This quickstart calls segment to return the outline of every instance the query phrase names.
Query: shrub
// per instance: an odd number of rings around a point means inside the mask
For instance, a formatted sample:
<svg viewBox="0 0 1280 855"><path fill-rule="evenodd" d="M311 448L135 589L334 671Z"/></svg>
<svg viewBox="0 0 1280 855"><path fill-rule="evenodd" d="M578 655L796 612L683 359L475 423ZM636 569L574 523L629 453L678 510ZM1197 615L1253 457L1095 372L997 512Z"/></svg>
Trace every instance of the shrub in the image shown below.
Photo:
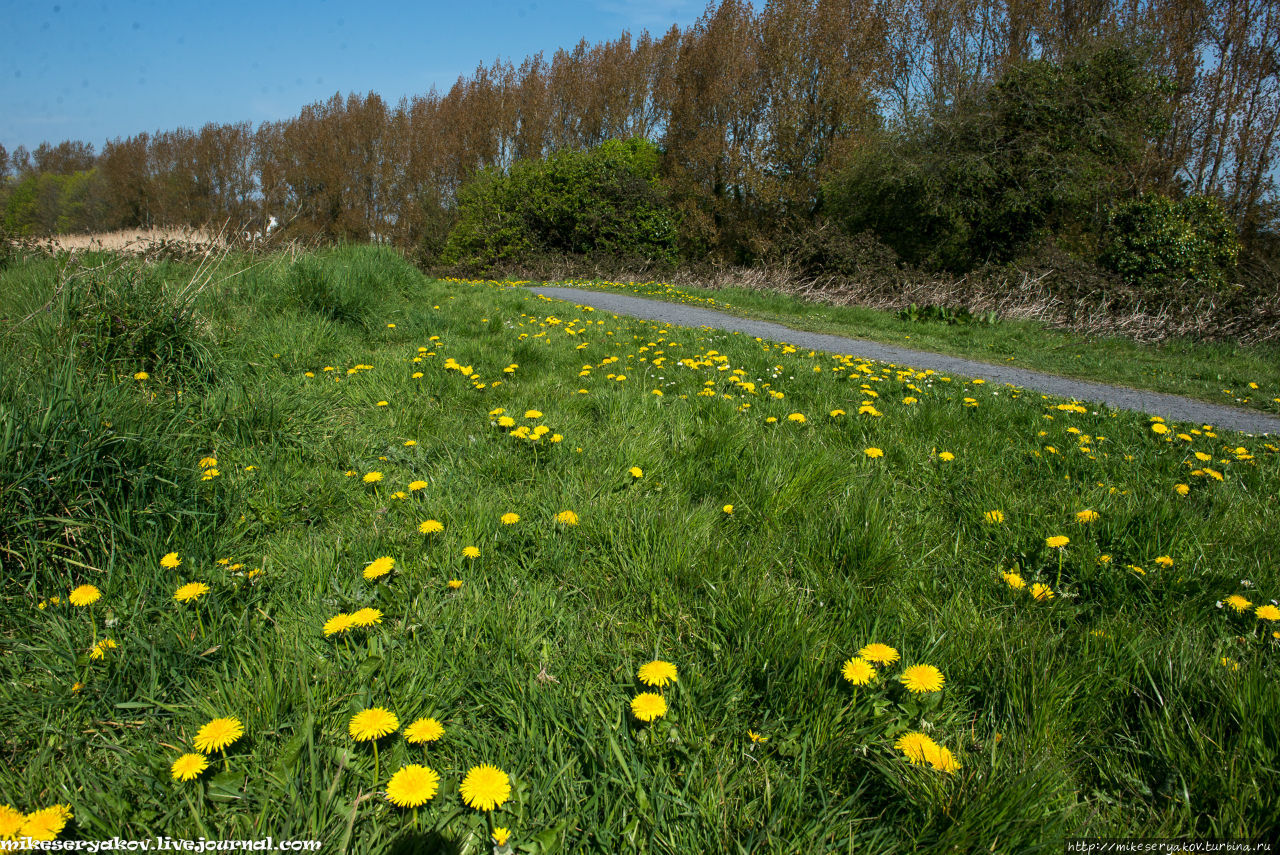
<svg viewBox="0 0 1280 855"><path fill-rule="evenodd" d="M659 153L652 143L642 139L607 142L587 152L561 151L543 160L517 161L506 174L495 170L482 171L459 191L459 219L449 236L440 258L444 263L484 268L537 255L564 253L673 261L676 256L676 227L666 196L657 179Z"/></svg>
<svg viewBox="0 0 1280 855"><path fill-rule="evenodd" d="M1115 206L1109 216L1102 263L1132 284L1161 288L1190 280L1214 290L1223 288L1235 264L1240 245L1233 228L1219 204L1211 198L1193 195L1178 202L1161 194L1147 194L1137 199Z"/></svg>

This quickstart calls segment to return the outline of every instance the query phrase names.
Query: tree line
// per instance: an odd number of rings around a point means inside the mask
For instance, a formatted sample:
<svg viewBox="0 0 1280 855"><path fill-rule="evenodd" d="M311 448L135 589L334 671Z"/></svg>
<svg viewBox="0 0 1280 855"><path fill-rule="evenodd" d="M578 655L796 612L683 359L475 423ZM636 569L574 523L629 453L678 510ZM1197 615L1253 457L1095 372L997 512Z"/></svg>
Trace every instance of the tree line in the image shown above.
<svg viewBox="0 0 1280 855"><path fill-rule="evenodd" d="M389 242L434 256L446 251L470 183L558 153L591 151L609 140L647 139L658 151L655 172L682 257L752 263L770 258L807 228L829 221L845 231L905 232L892 248L913 262L958 270L1017 249L1001 236L1028 223L1100 254L1109 209L1145 194L1212 199L1244 243L1275 235L1278 210L1275 180L1280 137L1280 0L770 0L756 8L744 0L721 0L689 27L616 39L479 67L449 87L389 104L376 93L336 95L280 122L217 124L116 138L100 148L72 140L0 154L4 227L16 234L181 224L255 230L274 214L296 235Z"/></svg>

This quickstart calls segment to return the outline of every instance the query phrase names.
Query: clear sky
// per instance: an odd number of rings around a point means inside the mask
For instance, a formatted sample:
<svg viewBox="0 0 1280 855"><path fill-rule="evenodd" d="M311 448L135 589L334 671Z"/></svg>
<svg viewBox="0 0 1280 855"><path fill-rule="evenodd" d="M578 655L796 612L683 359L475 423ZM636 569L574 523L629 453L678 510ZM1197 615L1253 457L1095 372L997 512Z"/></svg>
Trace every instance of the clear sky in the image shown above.
<svg viewBox="0 0 1280 855"><path fill-rule="evenodd" d="M458 77L498 58L519 62L540 50L549 58L557 48L614 38L624 31L663 33L673 24L691 25L705 9L705 0L461 0L454 2L351 2L347 0L228 2L62 0L0 1L0 143L10 150L74 138L92 143L99 152L105 141L138 133L187 127L196 129L208 122L277 120L295 115L302 106L338 93L375 91L393 106L401 97L428 92L432 85L445 92Z"/></svg>

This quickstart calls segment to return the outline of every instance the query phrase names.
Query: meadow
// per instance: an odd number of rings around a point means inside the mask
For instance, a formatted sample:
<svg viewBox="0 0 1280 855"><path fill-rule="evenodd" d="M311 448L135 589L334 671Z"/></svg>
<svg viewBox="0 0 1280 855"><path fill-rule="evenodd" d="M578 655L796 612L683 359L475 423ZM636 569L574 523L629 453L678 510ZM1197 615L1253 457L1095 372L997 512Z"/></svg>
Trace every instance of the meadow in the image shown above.
<svg viewBox="0 0 1280 855"><path fill-rule="evenodd" d="M430 280L387 248L345 247L299 255L219 256L192 263L102 254L21 257L0 272L0 562L0 836L314 838L329 852L1058 852L1069 836L1272 837L1280 824L1280 570L1280 440L1161 421L1015 389L730 334L649 324L538 297L510 283Z"/></svg>

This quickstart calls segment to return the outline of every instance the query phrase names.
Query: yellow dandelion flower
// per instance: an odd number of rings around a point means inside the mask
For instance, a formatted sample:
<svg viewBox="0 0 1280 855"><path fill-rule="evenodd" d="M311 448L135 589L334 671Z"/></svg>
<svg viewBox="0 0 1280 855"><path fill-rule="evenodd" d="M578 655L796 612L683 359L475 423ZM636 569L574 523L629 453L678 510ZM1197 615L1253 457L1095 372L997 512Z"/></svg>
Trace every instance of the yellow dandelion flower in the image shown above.
<svg viewBox="0 0 1280 855"><path fill-rule="evenodd" d="M631 709L636 718L644 722L651 722L667 713L667 705L665 700L660 694L649 692L638 694L631 702Z"/></svg>
<svg viewBox="0 0 1280 855"><path fill-rule="evenodd" d="M914 693L922 693L940 691L944 684L944 677L941 671L932 665L914 665L903 670L898 679L908 690Z"/></svg>
<svg viewBox="0 0 1280 855"><path fill-rule="evenodd" d="M112 639L108 638L96 643L90 652L90 660L102 660L105 656L105 652L109 649L116 649L119 645Z"/></svg>
<svg viewBox="0 0 1280 855"><path fill-rule="evenodd" d="M149 379L150 375L145 371L138 371L133 375L133 379L140 381L144 381Z"/></svg>
<svg viewBox="0 0 1280 855"><path fill-rule="evenodd" d="M1180 496L1186 496L1190 491L1189 485L1182 483L1177 483L1173 489Z"/></svg>
<svg viewBox="0 0 1280 855"><path fill-rule="evenodd" d="M352 625L356 627L367 628L382 623L383 613L379 610L374 608L366 607L351 614Z"/></svg>
<svg viewBox="0 0 1280 855"><path fill-rule="evenodd" d="M1015 590L1020 590L1026 587L1026 582L1018 573L1012 572L1005 572L1001 574L1008 586Z"/></svg>
<svg viewBox="0 0 1280 855"><path fill-rule="evenodd" d="M726 515L732 515L734 512L734 505L730 504L725 504L722 509Z"/></svg>
<svg viewBox="0 0 1280 855"><path fill-rule="evenodd" d="M542 418L543 414L541 411L534 409L529 409L524 414L524 419L535 419Z"/></svg>
<svg viewBox="0 0 1280 855"><path fill-rule="evenodd" d="M452 579L447 582L449 588L456 590L461 588L464 583L460 580L456 579Z"/></svg>
<svg viewBox="0 0 1280 855"><path fill-rule="evenodd" d="M1252 606L1251 602L1241 595L1235 594L1226 598L1225 603L1238 613L1243 613Z"/></svg>
<svg viewBox="0 0 1280 855"><path fill-rule="evenodd" d="M171 766L171 775L174 781L192 781L208 768L208 761L204 754L197 753L187 753L176 759Z"/></svg>
<svg viewBox="0 0 1280 855"><path fill-rule="evenodd" d="M868 685L874 678L876 674L874 666L866 659L859 657L852 657L843 664L842 677L855 686L861 686Z"/></svg>
<svg viewBox="0 0 1280 855"><path fill-rule="evenodd" d="M950 750L933 742L932 746L925 746L924 756L926 761L936 770L953 774L961 768Z"/></svg>
<svg viewBox="0 0 1280 855"><path fill-rule="evenodd" d="M903 753L912 764L927 764L927 751L938 749L937 744L926 734L918 732L908 732L899 737L895 742L894 747Z"/></svg>
<svg viewBox="0 0 1280 855"><path fill-rule="evenodd" d="M509 799L511 791L509 776L498 768L488 764L482 764L471 768L464 777L459 792L464 802L470 807L477 810L490 811L500 806Z"/></svg>
<svg viewBox="0 0 1280 855"><path fill-rule="evenodd" d="M875 459L876 458L881 458L885 455L882 449L875 447L869 447L864 450L864 454L869 458Z"/></svg>
<svg viewBox="0 0 1280 855"><path fill-rule="evenodd" d="M464 547L462 552L464 556L470 559L474 559L480 557L480 552L479 548L473 545Z"/></svg>
<svg viewBox="0 0 1280 855"><path fill-rule="evenodd" d="M939 460L946 462L950 462L954 460L955 456L953 453L944 451L938 454Z"/></svg>
<svg viewBox="0 0 1280 855"><path fill-rule="evenodd" d="M433 519L429 519L419 524L418 531L424 534L432 534L442 532L444 527L442 523Z"/></svg>
<svg viewBox="0 0 1280 855"><path fill-rule="evenodd" d="M1076 518L1079 523L1090 523L1095 521L1100 518L1100 514L1092 509L1086 509L1076 513Z"/></svg>
<svg viewBox="0 0 1280 855"><path fill-rule="evenodd" d="M394 568L395 562L394 558L388 556L384 556L374 560L374 561L367 565L363 572L363 578L366 580L373 580L388 574Z"/></svg>
<svg viewBox="0 0 1280 855"><path fill-rule="evenodd" d="M880 665L887 665L899 660L899 654L897 650L883 643L873 643L865 646L858 651L858 656L870 662Z"/></svg>
<svg viewBox="0 0 1280 855"><path fill-rule="evenodd" d="M398 807L418 808L437 795L440 777L432 768L417 764L411 764L403 767L390 778L386 788L386 799Z"/></svg>
<svg viewBox="0 0 1280 855"><path fill-rule="evenodd" d="M207 584L200 582L190 582L178 588L174 595L174 599L180 602L193 602L197 600L202 596L210 592L210 588Z"/></svg>
<svg viewBox="0 0 1280 855"><path fill-rule="evenodd" d="M33 812L25 817L22 827L17 835L17 839L28 838L38 841L53 841L63 830L67 822L73 816L69 806L65 805L55 805Z"/></svg>
<svg viewBox="0 0 1280 855"><path fill-rule="evenodd" d="M1267 604L1258 607L1255 611L1256 617L1262 620L1275 621L1280 621L1280 608L1273 604Z"/></svg>
<svg viewBox="0 0 1280 855"><path fill-rule="evenodd" d="M1165 555L1160 555L1153 560L1164 568L1173 567L1174 561L1171 556Z"/></svg>
<svg viewBox="0 0 1280 855"><path fill-rule="evenodd" d="M678 670L674 664L661 660L654 660L641 666L638 672L638 679L647 685L653 687L664 687L669 683L678 681Z"/></svg>
<svg viewBox="0 0 1280 855"><path fill-rule="evenodd" d="M1069 543L1069 537L1061 535L1046 538L1046 545L1050 548L1061 548Z"/></svg>
<svg viewBox="0 0 1280 855"><path fill-rule="evenodd" d="M426 481L420 480L416 480L409 483L408 488L409 492L416 492L427 488L428 484Z"/></svg>
<svg viewBox="0 0 1280 855"><path fill-rule="evenodd" d="M160 565L167 569L175 569L181 564L181 560L177 552L170 552L163 556L160 561Z"/></svg>
<svg viewBox="0 0 1280 855"><path fill-rule="evenodd" d="M643 470L637 466L632 466L628 471L631 476L636 479L642 478L644 474Z"/></svg>
<svg viewBox="0 0 1280 855"><path fill-rule="evenodd" d="M357 741L371 741L376 740L395 731L399 728L399 722L395 714L382 707L376 707L363 710L354 715L349 722L349 735Z"/></svg>
<svg viewBox="0 0 1280 855"><path fill-rule="evenodd" d="M375 483L381 481L383 477L382 472L374 471L366 473L363 477L363 481L366 483Z"/></svg>
<svg viewBox="0 0 1280 855"><path fill-rule="evenodd" d="M0 841L14 840L21 829L25 819L25 815L8 804L1 804L0 809Z"/></svg>
<svg viewBox="0 0 1280 855"><path fill-rule="evenodd" d="M998 524L1004 522L1005 516L1001 510L991 510L985 512L983 516L985 522L992 524Z"/></svg>
<svg viewBox="0 0 1280 855"><path fill-rule="evenodd" d="M323 626L323 632L326 637L345 632L351 628L354 624L352 616L346 613L341 613L329 619Z"/></svg>
<svg viewBox="0 0 1280 855"><path fill-rule="evenodd" d="M1240 665L1236 660L1226 657L1221 657L1219 661L1222 666L1233 672L1238 672L1240 669Z"/></svg>
<svg viewBox="0 0 1280 855"><path fill-rule="evenodd" d="M71 591L68 600L73 606L81 607L91 605L99 600L101 596L100 590L96 587L92 585L81 585Z"/></svg>
<svg viewBox="0 0 1280 855"><path fill-rule="evenodd" d="M444 735L445 730L439 721L433 718L419 718L404 729L405 740L414 744L424 744L436 741Z"/></svg>
<svg viewBox="0 0 1280 855"><path fill-rule="evenodd" d="M511 834L510 830L505 827L494 827L491 837L495 845L499 847L505 846Z"/></svg>
<svg viewBox="0 0 1280 855"><path fill-rule="evenodd" d="M555 518L556 522L566 525L577 525L579 521L579 517L576 512L569 510L565 510L558 513Z"/></svg>
<svg viewBox="0 0 1280 855"><path fill-rule="evenodd" d="M749 729L747 732L748 737L753 744L760 744L768 741L769 737L757 733Z"/></svg>
<svg viewBox="0 0 1280 855"><path fill-rule="evenodd" d="M1031 586L1030 592L1034 599L1038 601L1046 601L1052 599L1055 595L1049 586L1042 583L1036 583Z"/></svg>
<svg viewBox="0 0 1280 855"><path fill-rule="evenodd" d="M206 754L216 751L222 751L243 736L244 730L240 721L232 716L214 719L202 726L198 731L192 741L193 746L199 751Z"/></svg>
<svg viewBox="0 0 1280 855"><path fill-rule="evenodd" d="M1152 432L1158 435L1163 435L1168 433L1169 429L1165 424L1157 422L1151 425Z"/></svg>
<svg viewBox="0 0 1280 855"><path fill-rule="evenodd" d="M806 423L806 417L801 413L791 413L793 414L788 415L787 419L792 422L799 423Z"/></svg>
<svg viewBox="0 0 1280 855"><path fill-rule="evenodd" d="M513 512L509 512L502 515L501 522L504 525L512 525L519 522L520 516Z"/></svg>

